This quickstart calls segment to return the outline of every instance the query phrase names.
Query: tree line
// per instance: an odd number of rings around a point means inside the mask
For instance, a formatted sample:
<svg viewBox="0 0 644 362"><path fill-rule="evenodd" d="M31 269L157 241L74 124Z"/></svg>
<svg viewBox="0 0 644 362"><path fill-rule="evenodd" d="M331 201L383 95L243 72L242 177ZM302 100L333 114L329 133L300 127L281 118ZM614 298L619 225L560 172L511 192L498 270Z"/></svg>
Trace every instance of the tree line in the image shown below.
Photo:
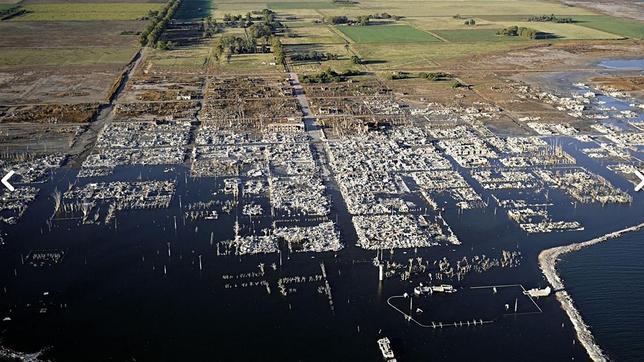
<svg viewBox="0 0 644 362"><path fill-rule="evenodd" d="M342 82L348 79L347 77L355 76L364 74L363 72L356 70L349 69L343 72L337 72L329 68L328 68L317 74L307 75L302 75L302 82L306 84L317 83L327 83Z"/></svg>
<svg viewBox="0 0 644 362"><path fill-rule="evenodd" d="M443 72L420 72L418 75L419 78L423 78L426 79L433 81L437 81L453 79L454 76L452 74Z"/></svg>
<svg viewBox="0 0 644 362"><path fill-rule="evenodd" d="M279 39L274 37L271 40L271 44L272 50L276 60L276 62L281 63L283 64L285 60L285 54L284 50L283 45Z"/></svg>
<svg viewBox="0 0 644 362"><path fill-rule="evenodd" d="M0 20L7 20L14 17L27 13L25 9L20 6L16 6L1 10L0 11Z"/></svg>
<svg viewBox="0 0 644 362"><path fill-rule="evenodd" d="M558 17L553 14L549 15L531 16L527 19L527 21L532 22L544 22L565 23L573 23L575 22L573 18L569 17Z"/></svg>
<svg viewBox="0 0 644 362"><path fill-rule="evenodd" d="M275 12L269 9L262 9L264 10L248 12L244 15L239 14L235 15L228 13L224 14L222 20L225 27L238 27L247 28L258 22L269 26L274 29L282 28L283 24L277 20Z"/></svg>
<svg viewBox="0 0 644 362"><path fill-rule="evenodd" d="M539 31L535 29L526 27L519 27L515 25L501 29L496 32L497 35L510 36L519 36L528 39L539 39L547 37L547 34Z"/></svg>
<svg viewBox="0 0 644 362"><path fill-rule="evenodd" d="M326 23L337 25L353 25L366 26L371 24L371 19L389 19L397 21L401 19L402 17L385 13L377 13L375 14L358 16L354 19L349 18L346 16L327 16L322 19Z"/></svg>
<svg viewBox="0 0 644 362"><path fill-rule="evenodd" d="M275 54L276 62L283 62L285 56L283 47L280 41L272 36L281 31L283 26L280 22L276 20L274 12L268 9L265 9L260 12L261 15L259 23L254 21L249 12L247 17L249 21L244 23L244 35L224 35L217 40L213 48L213 54L214 58L220 61L224 60L228 63L233 54L265 53L269 51L269 44ZM224 16L224 22L228 19L234 19L234 17L228 17Z"/></svg>
<svg viewBox="0 0 644 362"><path fill-rule="evenodd" d="M203 19L204 35L204 37L212 38L215 34L222 32L222 28L212 16Z"/></svg>
<svg viewBox="0 0 644 362"><path fill-rule="evenodd" d="M290 59L297 61L317 61L338 60L338 54L320 52L316 51L308 51L310 52L298 53L291 55Z"/></svg>
<svg viewBox="0 0 644 362"><path fill-rule="evenodd" d="M148 17L152 20L139 36L139 41L142 46L149 46L161 48L168 48L168 43L172 43L169 46L173 45L172 42L159 42L160 37L168 23L170 22L181 3L181 0L171 0L159 11L150 11Z"/></svg>

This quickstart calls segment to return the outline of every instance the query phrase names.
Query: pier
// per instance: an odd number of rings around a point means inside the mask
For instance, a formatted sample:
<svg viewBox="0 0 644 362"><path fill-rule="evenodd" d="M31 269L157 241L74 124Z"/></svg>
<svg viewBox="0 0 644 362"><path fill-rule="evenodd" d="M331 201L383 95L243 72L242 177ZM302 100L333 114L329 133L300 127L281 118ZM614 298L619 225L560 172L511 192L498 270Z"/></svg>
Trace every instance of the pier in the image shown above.
<svg viewBox="0 0 644 362"><path fill-rule="evenodd" d="M570 319L575 329L578 339L586 350L590 358L594 361L607 361L608 359L605 353L597 344L592 333L575 307L572 298L564 289L564 285L556 269L556 264L562 255L612 239L617 238L627 233L634 232L644 229L644 222L640 224L609 233L594 239L583 242L553 248L545 250L540 253L538 258L540 268L548 281L552 285L555 290L555 296Z"/></svg>
<svg viewBox="0 0 644 362"><path fill-rule="evenodd" d="M392 304L391 300L400 299L412 298L411 295L402 295L392 296L387 299L387 304L392 308L404 316L405 320L410 321L420 327L425 328L430 328L434 329L438 328L459 327L478 326L482 326L494 323L494 321L490 320L476 319L460 321L432 321L431 324L425 324L421 322L416 319L410 314L405 313L404 311Z"/></svg>

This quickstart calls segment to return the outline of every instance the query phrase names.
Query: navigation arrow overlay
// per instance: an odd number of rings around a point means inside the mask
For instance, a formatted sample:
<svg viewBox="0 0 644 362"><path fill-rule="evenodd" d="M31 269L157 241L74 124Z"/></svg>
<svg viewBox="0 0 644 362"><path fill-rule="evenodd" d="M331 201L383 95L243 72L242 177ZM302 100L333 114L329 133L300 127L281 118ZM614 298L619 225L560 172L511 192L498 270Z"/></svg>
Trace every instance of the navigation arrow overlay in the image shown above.
<svg viewBox="0 0 644 362"><path fill-rule="evenodd" d="M15 189L8 181L14 174L15 172L12 170L8 172L0 181L9 191L14 191Z"/></svg>
<svg viewBox="0 0 644 362"><path fill-rule="evenodd" d="M644 188L644 176L639 170L635 170L634 173L640 178L641 182L635 187L635 191L638 191Z"/></svg>

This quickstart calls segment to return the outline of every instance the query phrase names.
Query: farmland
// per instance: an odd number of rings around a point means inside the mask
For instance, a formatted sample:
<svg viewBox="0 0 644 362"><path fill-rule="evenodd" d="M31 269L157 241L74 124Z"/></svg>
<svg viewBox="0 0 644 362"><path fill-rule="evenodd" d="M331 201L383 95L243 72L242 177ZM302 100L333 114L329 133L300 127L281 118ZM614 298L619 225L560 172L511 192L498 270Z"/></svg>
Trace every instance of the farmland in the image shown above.
<svg viewBox="0 0 644 362"><path fill-rule="evenodd" d="M522 15L543 14L576 15L592 15L590 11L580 8L566 6L552 2L542 1L500 0L484 1L468 0L464 1L360 1L358 6L352 7L323 9L319 11L325 15L344 15L351 16L364 15L370 12L387 11L403 16L426 17L440 16L447 17L459 14L466 16L499 15Z"/></svg>
<svg viewBox="0 0 644 362"><path fill-rule="evenodd" d="M221 22L225 14L242 15L267 7L273 10L287 30L280 39L289 55L317 53L333 55L331 59L321 60L292 61L293 69L308 75L329 67L342 72L357 68L381 74L398 70L425 70L445 66L464 57L481 56L553 42L607 40L625 37L641 38L644 34L640 23L597 14L586 9L542 1L497 0L489 1L387 1L367 0L349 4L341 4L328 1L276 1L258 2L254 0L211 2L207 0L185 1L175 15L177 19L198 21L209 14ZM48 67L49 72L56 73L52 66L67 67L106 66L110 69L127 64L139 48L137 35L147 23L142 18L164 6L162 1L133 2L129 0L78 2L51 0L30 0L21 4L28 13L0 23L0 30L4 35L0 40L0 69L15 69L23 67ZM169 51L149 51L145 62L152 68L196 70L205 67L226 71L237 72L251 70L276 71L270 54L234 54L226 64L214 58L211 49L218 36ZM350 18L386 12L399 17L394 21L375 21L369 26L332 25L324 22L325 16L344 15ZM553 38L546 41L496 35L497 30L512 25L533 27L540 31L552 33ZM529 15L553 14L574 17L573 24L533 23L525 21ZM227 26L220 29L223 35L245 36L243 27ZM354 54L364 61L358 67L349 60ZM7 7L12 3L5 0L2 6ZM198 26L192 36L199 35Z"/></svg>
<svg viewBox="0 0 644 362"><path fill-rule="evenodd" d="M139 49L138 34L146 24L145 18L150 10L159 10L163 5L159 2L85 2L81 3L33 0L18 4L26 12L0 22L0 73L4 86L12 86L1 93L2 104L30 102L90 102L103 101L123 68L133 57Z"/></svg>
<svg viewBox="0 0 644 362"><path fill-rule="evenodd" d="M574 19L578 25L611 33L627 37L640 39L644 39L644 27L641 23L634 20L620 19L614 17L599 15L601 16L584 16L580 15L574 17Z"/></svg>
<svg viewBox="0 0 644 362"><path fill-rule="evenodd" d="M552 213L550 201L559 201L572 182L563 177L578 168L572 161L593 143L618 144L620 149L593 149L592 153L636 150L641 142L615 126L592 129L605 113L594 113L589 107L605 103L591 76L605 88L621 83L624 87L605 92L641 91L641 75L634 72L616 82L613 69L596 69L600 59L633 57L644 53L641 23L614 18L551 0L354 0L349 6L328 0L24 0L20 4L28 12L0 22L0 166L11 167L27 159L28 167L56 151L63 169L44 180L37 200L24 216L32 219L49 217L29 234L48 242L48 236L110 227L103 241L80 244L88 251L70 252L64 268L50 268L67 273L66 265L75 264L90 272L102 259L95 256L114 246L114 239L125 246L123 256L132 250L145 250L145 258L118 270L147 270L139 279L158 285L164 292L186 272L199 277L206 285L193 295L210 295L228 303L226 295L242 296L248 286L256 298L270 298L286 317L282 325L295 325L297 313L316 305L298 305L308 295L323 295L322 306L346 314L347 303L358 309L362 300L385 302L384 293L416 285L417 273L433 273L433 282L458 283L459 295L471 292L461 283L461 273L479 272L471 263L501 265L481 253L494 248L498 234L490 228L508 217L517 233L501 240L518 251L532 231L582 227L575 221ZM229 348L239 359L261 360L265 350L282 352L297 344L301 350L309 350L313 339L301 343L284 327L279 342L244 335L245 323L226 323L239 315L211 308L202 313L212 327L229 326L221 335L180 325L158 330L187 330L198 336L185 343L190 353L146 358L145 351L156 349L158 338L143 334L122 347L124 337L115 328L116 348L95 348L102 336L84 342L67 336L53 339L50 352L63 354L51 360L74 360L75 346L86 346L90 360L203 360L194 354L217 352L217 358L228 359ZM415 345L441 334L425 332L417 337L411 324L400 321L401 335L392 319L395 313L365 324L366 312L341 325L343 332L322 328L331 338L316 339L323 346L336 346L331 339L352 334L372 347L376 355L319 355L311 359L379 360L373 337L390 335L401 360L419 360L448 355L442 350ZM89 305L80 307L59 290L83 291L74 272L69 289L63 280L52 286L52 304L42 290L29 291L39 301L22 310L29 298L16 302L15 321L4 321L3 343L16 327L29 329L31 312L41 319L70 317L72 330L86 331L85 318L76 318L76 310L110 310L79 295ZM535 329L540 341L562 340L570 348L571 326ZM353 271L369 271L374 280L365 292L336 287L338 281L363 277ZM17 257L6 268L10 300L25 268L33 268ZM643 102L610 111L631 131L643 127L632 111ZM324 251L315 262L315 276L298 276L285 268ZM446 261L415 261L429 247L457 262L458 275ZM139 238L138 214L153 213L155 233ZM518 299L490 292L499 303L515 303L515 318L494 318L494 323L515 323ZM463 245L453 230L466 229L481 245ZM566 82L579 93L556 93L546 86ZM529 27L553 36L538 40L516 27ZM598 181L597 195L622 195ZM387 283L375 288L375 262ZM482 324L457 330L484 336ZM481 234L471 233L469 217L484 226ZM346 262L340 239L356 262ZM557 184L552 200L546 191L546 183ZM484 256L462 260L470 249ZM585 208L566 201L567 212ZM413 305L431 297L414 295ZM503 200L515 188L517 200ZM147 319L121 317L148 325ZM158 319L157 309L150 309L150 319ZM234 270L210 277L230 265ZM311 331L309 320L298 324ZM243 358L248 350L261 355ZM217 312L226 318L209 320Z"/></svg>
<svg viewBox="0 0 644 362"><path fill-rule="evenodd" d="M641 38L643 26L636 21L624 20L597 14L587 9L544 1L497 0L491 1L391 1L385 2L368 0L355 3L349 6L323 1L296 1L268 2L267 6L284 19L291 35L283 38L282 42L295 51L301 52L302 44L315 51L337 44L349 43L353 52L371 62L366 63L369 69L394 69L398 66L410 66L414 68L422 68L435 65L439 60L452 59L468 55L491 53L517 47L531 46L543 41L496 35L497 30L513 25L530 27L551 35L547 42L573 40L608 40L626 37ZM350 18L380 13L384 12L401 17L397 22L375 22L379 25L359 26L332 25L321 22L327 16L346 16ZM214 16L220 20L224 14L243 14L257 9L261 5L251 0L236 2L226 0L215 4ZM526 22L528 16L553 14L575 18L575 23L567 24ZM298 64L298 68L314 70L320 68L310 64ZM405 51L393 48L397 44L405 44ZM334 60L318 64L319 66L330 65L338 62ZM456 46L448 43L469 43L468 47ZM464 24L471 19L475 25ZM231 34L235 29L227 29ZM346 67L341 61L339 66Z"/></svg>
<svg viewBox="0 0 644 362"><path fill-rule="evenodd" d="M493 29L451 29L449 30L434 30L433 32L442 38L450 42L464 42L468 43L475 42L484 42L507 41L518 41L525 40L518 37L504 37L496 34L497 30Z"/></svg>
<svg viewBox="0 0 644 362"><path fill-rule="evenodd" d="M517 25L515 26L532 27L540 31L552 34L556 37L571 39L616 39L622 36L586 27L580 26L576 24L542 23L514 21L509 21L507 22L502 22L503 25L508 26Z"/></svg>
<svg viewBox="0 0 644 362"><path fill-rule="evenodd" d="M167 52L158 51L150 52L148 59L149 63L155 66L182 67L189 68L198 68L206 64L209 58L210 49L206 47L197 47L187 50L178 50L171 53L173 54L167 54Z"/></svg>
<svg viewBox="0 0 644 362"><path fill-rule="evenodd" d="M472 17L464 16L460 17L448 16L438 16L416 17L405 17L404 21L422 30L471 30L472 27L464 24L464 19L474 19L476 23L475 29L495 29L499 28L499 25L493 22L480 17Z"/></svg>
<svg viewBox="0 0 644 362"><path fill-rule="evenodd" d="M127 34L134 34L140 30L142 24L138 21L111 21L108 26L101 26L105 22L80 21L76 22L44 21L34 22L12 21L2 21L0 25L0 32L2 36L0 40L0 47L28 48L41 47L135 47L137 42L136 36Z"/></svg>
<svg viewBox="0 0 644 362"><path fill-rule="evenodd" d="M345 40L338 35L338 34L328 27L324 27L307 24L306 26L291 27L292 31L297 36L283 39L285 44L314 44L341 43Z"/></svg>
<svg viewBox="0 0 644 362"><path fill-rule="evenodd" d="M553 24L556 25L567 25L571 28L577 28L582 27L597 30L619 36L640 39L644 38L644 28L641 23L635 20L612 17L612 16L593 14L587 14L585 15L575 15L569 16L573 19L573 24ZM485 15L480 18L487 23L496 24L519 22L525 22L528 16L522 15Z"/></svg>
<svg viewBox="0 0 644 362"><path fill-rule="evenodd" d="M28 4L23 7L27 12L27 14L15 18L15 21L93 21L116 20L136 20L145 16L149 10L160 10L161 4L140 3L61 3L59 4Z"/></svg>
<svg viewBox="0 0 644 362"><path fill-rule="evenodd" d="M364 27L356 26L337 26L339 30L357 43L397 43L430 42L440 41L428 33L416 29L407 25L387 25L385 26L368 26Z"/></svg>
<svg viewBox="0 0 644 362"><path fill-rule="evenodd" d="M525 42L519 41L496 41L494 42L476 42L467 44L467 50L463 50L463 44L459 43L434 42L428 43L409 43L402 47L393 47L389 44L357 44L353 46L358 52L362 56L366 59L373 60L368 66L372 70L394 70L398 69L413 70L421 70L438 66L443 64L448 65L443 61L461 57L479 55L507 50L521 45L525 46Z"/></svg>
<svg viewBox="0 0 644 362"><path fill-rule="evenodd" d="M267 4L268 8L276 10L301 9L322 9L335 8L339 7L330 2L314 1L296 1L294 2L268 2Z"/></svg>
<svg viewBox="0 0 644 362"><path fill-rule="evenodd" d="M124 64L128 62L135 52L135 48L129 48L94 47L90 48L53 48L4 48L0 55L0 67L9 66L15 66L27 64L32 65L77 65L100 64Z"/></svg>

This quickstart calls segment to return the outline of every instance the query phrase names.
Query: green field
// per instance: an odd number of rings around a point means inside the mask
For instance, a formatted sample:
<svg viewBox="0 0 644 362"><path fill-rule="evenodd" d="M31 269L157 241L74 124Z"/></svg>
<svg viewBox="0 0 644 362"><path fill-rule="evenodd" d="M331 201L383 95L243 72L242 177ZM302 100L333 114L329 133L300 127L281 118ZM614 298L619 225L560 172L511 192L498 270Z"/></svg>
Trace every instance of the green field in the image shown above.
<svg viewBox="0 0 644 362"><path fill-rule="evenodd" d="M439 42L440 40L430 34L407 25L373 25L369 26L337 26L336 28L356 43L403 43L426 42Z"/></svg>
<svg viewBox="0 0 644 362"><path fill-rule="evenodd" d="M288 37L281 40L285 44L322 44L345 43L344 39L337 34L328 27L324 26L304 26L300 27L293 27L291 28L296 37Z"/></svg>
<svg viewBox="0 0 644 362"><path fill-rule="evenodd" d="M525 0L460 0L456 1L434 0L429 1L409 0L394 0L390 1L376 0L360 0L357 6L350 7L325 9L321 11L324 15L342 15L351 16L371 14L378 12L382 12L409 17L431 17L438 16L449 17L457 14L470 17L479 17L485 15L524 15L547 14L570 15L593 15L590 11L577 7L566 6L553 1Z"/></svg>
<svg viewBox="0 0 644 362"><path fill-rule="evenodd" d="M644 23L633 20L620 19L608 16L598 15L600 16L574 16L573 19L578 22L576 24L586 27L631 38L636 38L640 39L644 38Z"/></svg>
<svg viewBox="0 0 644 362"><path fill-rule="evenodd" d="M427 31L440 30L470 30L474 27L463 24L466 19L474 19L476 23L475 29L485 28L486 29L496 29L500 27L493 22L478 18L466 17L459 19L451 17L437 17L434 16L430 17L405 17L403 21L419 29Z"/></svg>
<svg viewBox="0 0 644 362"><path fill-rule="evenodd" d="M85 21L108 20L135 20L139 19L147 14L149 10L161 10L162 4L156 3L77 3L73 4L59 3L54 4L28 4L23 7L29 12L22 16L14 18L13 21Z"/></svg>
<svg viewBox="0 0 644 362"><path fill-rule="evenodd" d="M303 2L297 1L299 2L271 2L267 3L268 8L277 10L294 9L323 9L336 8L337 6L330 2L313 1L309 2Z"/></svg>
<svg viewBox="0 0 644 362"><path fill-rule="evenodd" d="M480 42L470 43L465 46L461 43L432 42L420 43L408 43L403 46L396 47L389 44L354 44L353 46L362 58L372 62L368 67L372 70L423 70L443 64L444 61L455 58L485 54L498 51L508 50L514 47L521 46L524 42L506 41L499 41L495 42Z"/></svg>
<svg viewBox="0 0 644 362"><path fill-rule="evenodd" d="M3 48L0 54L0 67L13 66L38 65L54 65L58 66L67 65L115 64L125 64L130 61L136 50L135 48L91 47L83 48Z"/></svg>
<svg viewBox="0 0 644 362"><path fill-rule="evenodd" d="M644 38L644 23L633 20L624 19L603 15L574 15L570 16L575 22L572 24L561 24L547 23L531 22L533 28L538 28L542 24L566 25L590 29L612 34L618 35L623 37L636 38L640 39ZM528 16L520 15L488 15L483 17L486 21L493 22L498 24L516 22L525 22Z"/></svg>
<svg viewBox="0 0 644 362"><path fill-rule="evenodd" d="M513 41L526 40L520 37L512 37L496 35L496 29L471 29L469 30L436 30L432 32L437 35L451 42L470 42L493 41Z"/></svg>
<svg viewBox="0 0 644 362"><path fill-rule="evenodd" d="M496 31L504 27L513 25L530 27L546 33L551 33L559 40L606 40L619 39L624 36L638 38L644 37L644 28L641 23L604 16L580 7L570 6L547 0L361 0L353 6L341 6L329 0L269 0L263 3L259 0L224 0L215 3L217 7L216 16L221 17L225 13L241 14L267 6L275 10L279 16L293 18L284 21L293 36L281 38L289 52L302 51L320 51L341 54L342 52L328 50L336 47L343 48L346 41L350 43L350 50L369 62L364 66L373 71L389 71L399 69L430 69L452 59L507 50L540 43L540 40L530 40L517 37L497 36ZM352 18L361 15L377 14L382 12L402 16L400 20L387 25L354 26L321 24L314 21L328 15L342 15ZM339 61L300 62L294 66L301 72L315 72L322 68L331 66L340 68L351 63L344 57ZM561 17L571 17L579 22L571 24L527 22L528 16L554 14ZM466 19L475 19L476 26L464 25ZM547 39L551 42L557 39Z"/></svg>
<svg viewBox="0 0 644 362"><path fill-rule="evenodd" d="M539 31L554 34L557 38L572 39L617 39L621 37L618 35L598 30L574 24L545 22L509 21L502 23L505 26L510 26L515 25L521 27L526 27L533 28Z"/></svg>
<svg viewBox="0 0 644 362"><path fill-rule="evenodd" d="M169 52L167 51L151 50L148 55L148 59L153 65L177 67L185 67L190 68L203 66L208 60L210 56L210 48L204 47L193 47L185 49L177 50Z"/></svg>

